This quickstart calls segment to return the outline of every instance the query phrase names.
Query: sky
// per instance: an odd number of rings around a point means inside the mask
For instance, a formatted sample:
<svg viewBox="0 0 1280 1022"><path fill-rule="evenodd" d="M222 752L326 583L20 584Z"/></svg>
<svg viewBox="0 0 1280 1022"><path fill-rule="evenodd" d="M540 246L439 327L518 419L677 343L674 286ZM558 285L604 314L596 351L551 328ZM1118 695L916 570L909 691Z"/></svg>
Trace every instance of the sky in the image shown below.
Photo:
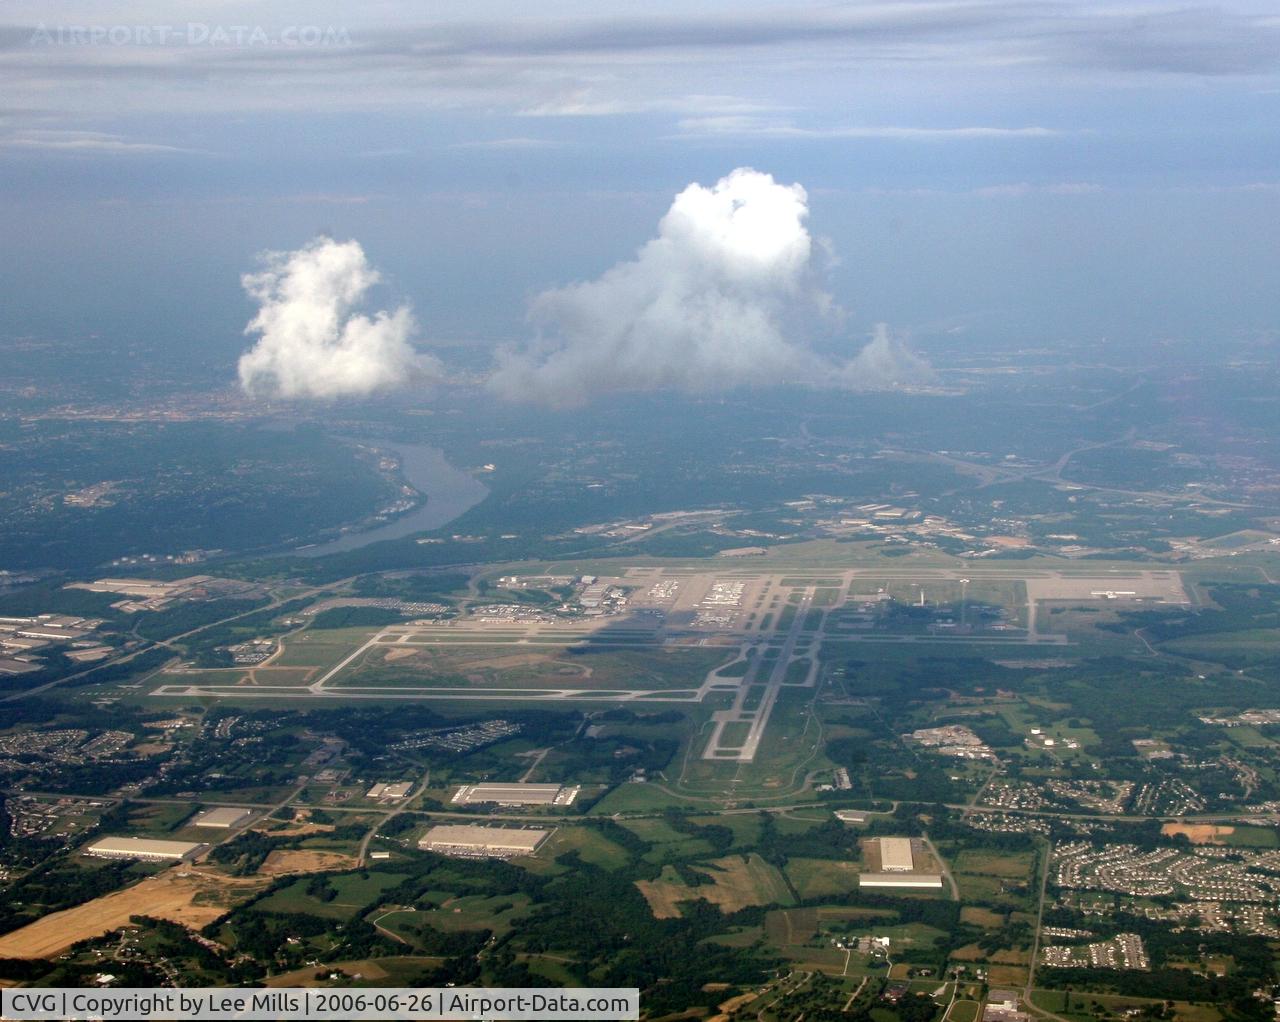
<svg viewBox="0 0 1280 1022"><path fill-rule="evenodd" d="M236 360L256 341L244 328L262 315L262 299L241 278L264 272L264 253L301 253L320 236L357 244L370 269L367 316L404 309L413 345L426 354L505 349L508 368L546 339L548 297L645 262L679 196L748 167L803 192L815 287L838 307L846 347L874 338L879 323L916 347L994 343L1062 346L1108 336L1131 351L1169 336L1216 346L1274 336L1280 324L1280 13L1273 2L1088 2L1041 0L794 4L549 2L537 6L436 0L432 4L24 3L0 6L0 337L74 339L96 334L219 353L234 380ZM575 343L561 303L559 346Z"/></svg>

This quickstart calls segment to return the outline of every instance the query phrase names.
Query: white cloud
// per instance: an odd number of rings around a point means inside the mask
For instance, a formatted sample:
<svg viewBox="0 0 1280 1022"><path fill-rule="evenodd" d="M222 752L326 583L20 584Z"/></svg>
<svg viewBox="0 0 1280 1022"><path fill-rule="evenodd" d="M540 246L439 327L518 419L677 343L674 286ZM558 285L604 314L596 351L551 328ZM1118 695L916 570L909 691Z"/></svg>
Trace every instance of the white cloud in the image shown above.
<svg viewBox="0 0 1280 1022"><path fill-rule="evenodd" d="M840 369L836 380L840 385L856 390L877 390L889 387L916 385L932 381L935 374L927 362L912 352L900 341L892 337L886 324L876 324L872 339L853 359Z"/></svg>
<svg viewBox="0 0 1280 1022"><path fill-rule="evenodd" d="M510 150L554 148L562 143L543 138L520 136L467 141L450 144L449 149L489 149Z"/></svg>
<svg viewBox="0 0 1280 1022"><path fill-rule="evenodd" d="M242 388L250 395L324 399L365 395L405 384L417 376L439 375L439 364L433 357L416 354L408 341L415 325L408 306L368 316L352 312L379 278L357 241L340 242L321 236L296 251L266 253L263 271L242 276L242 286L261 306L244 332L261 335L257 343L239 359L238 372Z"/></svg>
<svg viewBox="0 0 1280 1022"><path fill-rule="evenodd" d="M61 130L26 130L0 139L0 147L6 148L94 154L186 154L209 155L203 151L169 145L132 141L110 133L91 131Z"/></svg>
<svg viewBox="0 0 1280 1022"><path fill-rule="evenodd" d="M1039 126L1011 127L981 125L975 126L932 127L883 125L810 128L798 127L788 121L745 116L730 115L685 118L679 121L678 128L683 136L721 136L802 139L879 139L909 141L933 141L1018 138L1043 138L1059 134L1055 130Z"/></svg>
<svg viewBox="0 0 1280 1022"><path fill-rule="evenodd" d="M678 194L658 226L658 236L644 245L633 260L619 264L598 278L541 293L532 303L531 318L543 331L541 339L527 349L503 351L489 385L504 397L563 405L580 403L606 392L671 388L691 392L785 382L825 384L833 380L859 388L898 382L910 362L889 360L890 351L877 349L843 368L818 354L806 341L816 329L839 321L841 311L818 285L814 256L815 242L805 225L808 215L807 194L801 186L779 184L770 175L741 167L708 188L694 183Z"/></svg>

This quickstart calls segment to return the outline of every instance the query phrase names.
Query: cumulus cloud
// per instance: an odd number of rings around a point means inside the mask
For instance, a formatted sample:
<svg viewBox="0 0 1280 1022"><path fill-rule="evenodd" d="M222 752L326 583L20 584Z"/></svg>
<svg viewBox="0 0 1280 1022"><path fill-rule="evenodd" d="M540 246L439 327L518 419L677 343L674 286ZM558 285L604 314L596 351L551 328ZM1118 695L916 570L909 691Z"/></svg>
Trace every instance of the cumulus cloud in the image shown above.
<svg viewBox="0 0 1280 1022"><path fill-rule="evenodd" d="M904 343L891 336L887 324L879 323L875 327L872 339L857 355L839 370L837 383L851 389L882 389L888 387L919 385L932 382L935 377L933 370L925 360L908 349Z"/></svg>
<svg viewBox="0 0 1280 1022"><path fill-rule="evenodd" d="M319 237L296 251L266 253L262 271L242 276L242 285L260 307L244 333L260 335L256 344L239 359L238 372L242 388L251 395L290 398L330 398L362 396L405 384L415 377L439 374L439 364L434 358L416 354L409 341L415 325L408 306L367 316L353 311L379 278L358 242Z"/></svg>
<svg viewBox="0 0 1280 1022"><path fill-rule="evenodd" d="M800 184L785 185L751 168L739 168L710 187L694 183L679 193L658 226L657 236L644 245L633 260L617 265L597 279L543 292L532 303L531 318L543 334L527 349L503 351L489 385L504 397L565 405L580 403L601 392L668 388L692 392L783 382L825 384L835 380L859 387L894 384L908 365L905 349L885 339L846 366L835 365L806 342L813 333L839 321L841 311L817 283L817 245L807 229L808 197Z"/></svg>

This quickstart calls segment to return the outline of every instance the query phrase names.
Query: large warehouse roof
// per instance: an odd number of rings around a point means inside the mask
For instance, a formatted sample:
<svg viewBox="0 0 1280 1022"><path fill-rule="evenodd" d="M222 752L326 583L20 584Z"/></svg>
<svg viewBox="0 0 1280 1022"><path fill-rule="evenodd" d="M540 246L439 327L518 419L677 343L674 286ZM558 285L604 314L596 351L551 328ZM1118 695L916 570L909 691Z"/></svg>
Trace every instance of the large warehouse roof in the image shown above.
<svg viewBox="0 0 1280 1022"><path fill-rule="evenodd" d="M211 828L225 829L230 828L252 816L252 810L235 807L219 807L209 809L199 814L192 822L192 826Z"/></svg>
<svg viewBox="0 0 1280 1022"><path fill-rule="evenodd" d="M861 887L933 888L942 888L942 878L940 874L906 874L900 873L885 873L861 874L859 880Z"/></svg>
<svg viewBox="0 0 1280 1022"><path fill-rule="evenodd" d="M169 859L178 860L186 858L205 846L198 843L161 840L147 838L111 836L101 839L86 850L92 856L150 859Z"/></svg>
<svg viewBox="0 0 1280 1022"><path fill-rule="evenodd" d="M506 783L481 783L461 786L451 800L456 804L496 803L503 805L570 805L578 792L577 788L564 788L558 784L510 782Z"/></svg>
<svg viewBox="0 0 1280 1022"><path fill-rule="evenodd" d="M886 838L879 838L881 869L887 872L910 872L914 867L914 860L912 850L912 844L909 838Z"/></svg>
<svg viewBox="0 0 1280 1022"><path fill-rule="evenodd" d="M438 825L431 828L419 843L421 848L438 851L456 851L468 854L531 854L548 834L548 830L492 827L473 825Z"/></svg>

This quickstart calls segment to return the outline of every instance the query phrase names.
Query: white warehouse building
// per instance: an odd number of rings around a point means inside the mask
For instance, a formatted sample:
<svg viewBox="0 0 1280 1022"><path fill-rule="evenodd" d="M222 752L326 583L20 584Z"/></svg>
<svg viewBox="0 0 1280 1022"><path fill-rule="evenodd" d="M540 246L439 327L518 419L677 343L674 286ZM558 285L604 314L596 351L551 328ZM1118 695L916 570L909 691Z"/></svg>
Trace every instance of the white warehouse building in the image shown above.
<svg viewBox="0 0 1280 1022"><path fill-rule="evenodd" d="M891 838L885 837L879 839L879 846L882 872L911 872L914 867L914 859L911 838Z"/></svg>
<svg viewBox="0 0 1280 1022"><path fill-rule="evenodd" d="M145 861L183 861L191 858L207 846L200 843L160 840L147 838L111 836L97 841L85 850L85 854L98 858L131 859Z"/></svg>

